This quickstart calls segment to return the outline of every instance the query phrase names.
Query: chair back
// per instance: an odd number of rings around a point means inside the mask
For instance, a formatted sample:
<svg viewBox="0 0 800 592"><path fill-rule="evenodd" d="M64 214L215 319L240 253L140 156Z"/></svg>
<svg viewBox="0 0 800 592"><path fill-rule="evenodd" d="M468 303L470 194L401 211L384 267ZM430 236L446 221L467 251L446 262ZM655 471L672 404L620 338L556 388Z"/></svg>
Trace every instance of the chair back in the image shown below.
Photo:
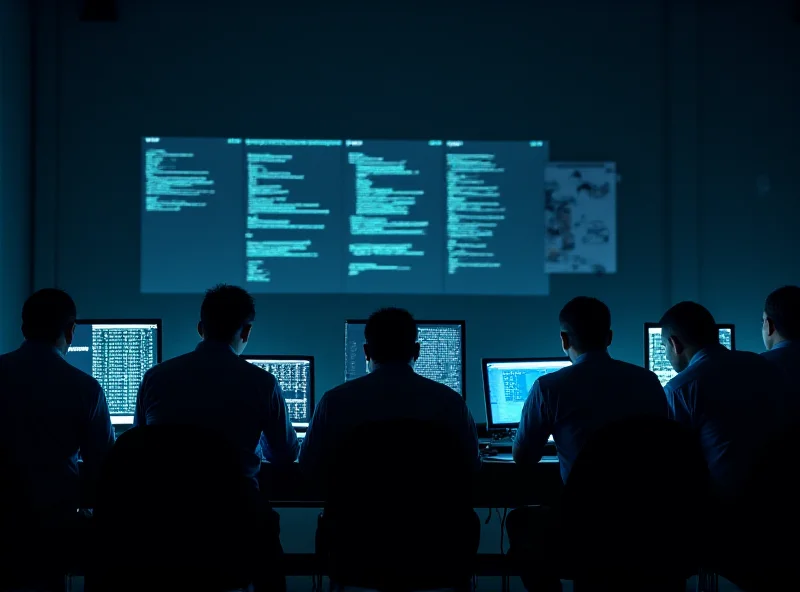
<svg viewBox="0 0 800 592"><path fill-rule="evenodd" d="M335 465L329 473L325 517L330 530L330 568L333 578L342 584L383 589L414 589L412 582L422 574L428 578L433 588L440 587L437 571L445 580L455 572L471 573L474 546L471 542L475 516L472 505L473 468L459 446L456 435L441 424L411 419L398 419L360 425L345 435L337 451Z"/></svg>
<svg viewBox="0 0 800 592"><path fill-rule="evenodd" d="M254 483L244 475L237 452L228 440L219 433L194 426L180 425L134 427L119 437L102 471L98 485L95 519L99 539L98 558L94 571L105 582L113 581L115 591L125 582L132 590L146 582L146 588L151 590L156 583L163 586L177 585L192 590L219 591L247 586L251 580L251 570L257 558L253 556L259 514L258 493Z"/></svg>
<svg viewBox="0 0 800 592"><path fill-rule="evenodd" d="M785 541L800 529L799 484L794 470L800 457L800 425L793 424L777 433L769 440L762 442L740 493L729 506L720 505L718 536L717 542L719 571L743 590L779 589L784 582L800 578L800 567L797 563L793 545L787 545Z"/></svg>
<svg viewBox="0 0 800 592"><path fill-rule="evenodd" d="M608 425L593 435L576 460L564 488L563 507L564 534L575 552L578 571L630 573L632 569L650 573L658 572L662 575L689 572L699 567L698 548L701 539L708 488L708 470L697 435L668 419L656 417L635 417Z"/></svg>

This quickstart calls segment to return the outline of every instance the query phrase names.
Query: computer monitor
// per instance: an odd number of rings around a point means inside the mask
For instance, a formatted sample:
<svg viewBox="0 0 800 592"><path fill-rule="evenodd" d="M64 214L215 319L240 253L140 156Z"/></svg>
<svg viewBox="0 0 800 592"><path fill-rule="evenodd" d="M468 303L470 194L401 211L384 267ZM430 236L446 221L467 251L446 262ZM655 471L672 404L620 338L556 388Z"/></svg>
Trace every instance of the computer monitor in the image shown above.
<svg viewBox="0 0 800 592"><path fill-rule="evenodd" d="M161 361L161 319L119 319L101 320L77 320L72 343L68 348L66 360L79 369L94 377L100 384L105 394L113 424L132 424L139 387L146 372Z"/></svg>
<svg viewBox="0 0 800 592"><path fill-rule="evenodd" d="M644 364L646 368L654 372L663 386L677 374L666 357L666 353L661 336L661 327L656 323L645 323L644 330ZM718 324L720 343L729 349L735 350L735 324Z"/></svg>
<svg viewBox="0 0 800 592"><path fill-rule="evenodd" d="M306 430L313 414L314 404L314 356L264 355L244 355L245 360L264 369L276 377L286 402L287 409L293 426L296 430Z"/></svg>
<svg viewBox="0 0 800 592"><path fill-rule="evenodd" d="M572 364L568 357L549 357L545 358L495 358L482 360L482 368L487 417L488 430L518 428L524 404L535 381L543 375L557 371Z"/></svg>
<svg viewBox="0 0 800 592"><path fill-rule="evenodd" d="M465 321L426 321L417 321L420 347L420 356L414 367L416 372L420 375L448 386L466 398L465 375L466 360L465 341ZM345 325L345 380L347 381L366 375L368 371L363 348L365 342L364 331L367 320L346 320Z"/></svg>

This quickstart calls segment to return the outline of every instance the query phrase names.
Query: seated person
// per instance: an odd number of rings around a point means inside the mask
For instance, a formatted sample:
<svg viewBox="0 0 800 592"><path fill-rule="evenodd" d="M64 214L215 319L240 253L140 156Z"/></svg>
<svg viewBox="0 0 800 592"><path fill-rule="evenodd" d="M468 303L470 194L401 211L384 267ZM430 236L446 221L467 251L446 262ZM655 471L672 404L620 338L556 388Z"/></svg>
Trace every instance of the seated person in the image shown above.
<svg viewBox="0 0 800 592"><path fill-rule="evenodd" d="M61 290L45 289L32 294L25 303L22 312L22 332L25 340L19 349L0 357L0 443L5 461L18 479L28 487L22 499L30 515L21 518L25 522L46 527L75 526L80 500L78 453L82 456L84 473L88 483L95 482L102 464L112 447L115 439L106 398L100 385L95 379L69 364L64 358L75 333L76 306L71 297Z"/></svg>
<svg viewBox="0 0 800 592"><path fill-rule="evenodd" d="M460 453L462 464L476 471L480 468L480 454L475 424L463 398L449 387L416 374L413 367L420 354L417 323L408 311L387 307L372 314L366 324L364 352L369 365L369 374L347 382L325 393L317 405L300 453L299 462L302 470L313 480L324 481L336 460L337 449L353 429L372 422L407 419L437 423L454 435ZM480 535L479 521L475 515L474 544L476 551Z"/></svg>
<svg viewBox="0 0 800 592"><path fill-rule="evenodd" d="M254 299L244 290L236 286L220 285L208 290L202 304L197 330L202 340L194 351L156 365L145 374L138 395L133 425L190 424L217 431L222 434L240 450L243 473L253 481L254 490L258 489L257 477L260 467L259 446L265 459L271 463L289 465L295 461L299 446L278 382L272 374L240 357L249 339L255 317ZM268 511L266 520L272 536L269 544L273 553L280 554L279 517L274 511ZM285 582L272 582L270 589L285 587ZM191 442L187 442L187 451L191 454Z"/></svg>
<svg viewBox="0 0 800 592"><path fill-rule="evenodd" d="M595 298L577 297L566 304L559 314L561 347L574 364L536 379L525 404L512 451L515 462L522 465L533 465L542 458L548 438L552 434L557 449L562 479L566 482L573 464L588 440L597 430L609 424L632 417L648 415L667 417L668 410L661 385L655 374L646 369L612 358L606 350L612 341L611 316L607 306ZM510 549L521 554L542 556L556 530L556 519L549 510L540 508L520 508L509 513L506 523ZM527 589L560 590L560 582L555 575L528 573L522 577Z"/></svg>
<svg viewBox="0 0 800 592"><path fill-rule="evenodd" d="M595 298L577 297L566 304L559 314L562 348L573 364L558 371L541 376L534 384L523 408L522 415L512 450L515 462L519 464L537 464L544 453L548 438L552 434L559 458L562 480L566 482L571 468L582 447L598 428L631 417L651 414L667 417L667 407L662 388L655 374L639 366L611 358L607 350L612 340L610 311L605 304Z"/></svg>
<svg viewBox="0 0 800 592"><path fill-rule="evenodd" d="M671 416L680 423L695 430L699 435L709 469L713 491L724 500L737 495L754 462L760 445L784 426L784 412L787 393L785 380L764 357L750 352L731 351L719 343L717 326L711 312L695 302L681 302L667 311L661 319L662 339L670 363L679 374L665 386Z"/></svg>
<svg viewBox="0 0 800 592"><path fill-rule="evenodd" d="M761 354L766 358L784 370L788 376L789 385L796 392L800 391L800 287L794 286L785 286L772 292L767 298L764 307L762 329L762 337L767 351Z"/></svg>

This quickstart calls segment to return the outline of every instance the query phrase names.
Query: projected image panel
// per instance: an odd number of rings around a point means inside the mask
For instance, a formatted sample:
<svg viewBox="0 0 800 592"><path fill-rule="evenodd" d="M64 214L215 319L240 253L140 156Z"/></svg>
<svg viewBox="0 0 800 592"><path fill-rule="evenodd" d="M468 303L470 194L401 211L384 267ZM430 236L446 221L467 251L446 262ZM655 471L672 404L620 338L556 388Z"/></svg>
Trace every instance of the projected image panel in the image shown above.
<svg viewBox="0 0 800 592"><path fill-rule="evenodd" d="M444 245L441 234L444 223L444 166L441 147L427 142L403 141L345 140L348 173L345 177L345 201L348 205L349 234L346 291L353 293L439 293L443 291L441 270L444 256Z"/></svg>
<svg viewBox="0 0 800 592"><path fill-rule="evenodd" d="M248 289L256 293L297 293L340 292L344 289L341 269L344 263L341 245L346 235L340 223L344 215L339 191L342 181L341 150L342 142L338 140L291 140L245 139L247 209L246 220L246 280Z"/></svg>
<svg viewBox="0 0 800 592"><path fill-rule="evenodd" d="M548 148L546 141L484 142L433 140L316 140L232 138L147 138L142 139L141 291L147 293L199 293L220 282L242 285L252 292L277 294L328 293L495 295L545 295L550 291L541 249L532 247L543 240L543 229L532 213L544 207L543 187Z"/></svg>
<svg viewBox="0 0 800 592"><path fill-rule="evenodd" d="M149 137L142 140L143 166L142 179L141 246L141 293L200 293L220 282L242 285L245 281L244 264L244 226L245 214L242 142L238 139L214 138L161 138Z"/></svg>
<svg viewBox="0 0 800 592"><path fill-rule="evenodd" d="M666 351L662 339L662 332L661 328L653 325L646 325L645 362L648 369L655 373L664 387L667 383L678 374L672 367L666 355ZM719 326L719 343L730 349L735 349L734 325Z"/></svg>
<svg viewBox="0 0 800 592"><path fill-rule="evenodd" d="M420 356L414 367L415 372L425 377L448 386L465 397L464 372L464 322L442 322L418 321ZM365 342L364 333L365 322L349 322L345 324L345 381L365 376L369 372L363 348Z"/></svg>
<svg viewBox="0 0 800 592"><path fill-rule="evenodd" d="M513 142L447 141L445 145L447 169L447 272L445 276L445 292L450 294L515 295L548 294L549 278L544 272L543 257L535 256L544 240L544 227L538 221L544 208L544 176L549 154L548 143L539 141Z"/></svg>

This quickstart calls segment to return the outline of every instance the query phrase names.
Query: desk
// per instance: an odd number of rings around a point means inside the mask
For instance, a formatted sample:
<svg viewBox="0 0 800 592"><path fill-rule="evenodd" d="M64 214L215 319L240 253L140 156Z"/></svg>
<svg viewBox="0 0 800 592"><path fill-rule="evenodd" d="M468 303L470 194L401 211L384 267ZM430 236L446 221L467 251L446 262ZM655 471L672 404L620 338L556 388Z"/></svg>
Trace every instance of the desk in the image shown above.
<svg viewBox="0 0 800 592"><path fill-rule="evenodd" d="M544 504L552 505L559 499L562 487L559 465L555 458L545 458L534 468L523 468L512 462L494 461L488 456L476 476L473 490L474 508L513 508L518 506ZM309 483L301 473L297 464L287 468L279 469L265 462L259 475L261 491L276 508L322 508L324 504L324 496Z"/></svg>

